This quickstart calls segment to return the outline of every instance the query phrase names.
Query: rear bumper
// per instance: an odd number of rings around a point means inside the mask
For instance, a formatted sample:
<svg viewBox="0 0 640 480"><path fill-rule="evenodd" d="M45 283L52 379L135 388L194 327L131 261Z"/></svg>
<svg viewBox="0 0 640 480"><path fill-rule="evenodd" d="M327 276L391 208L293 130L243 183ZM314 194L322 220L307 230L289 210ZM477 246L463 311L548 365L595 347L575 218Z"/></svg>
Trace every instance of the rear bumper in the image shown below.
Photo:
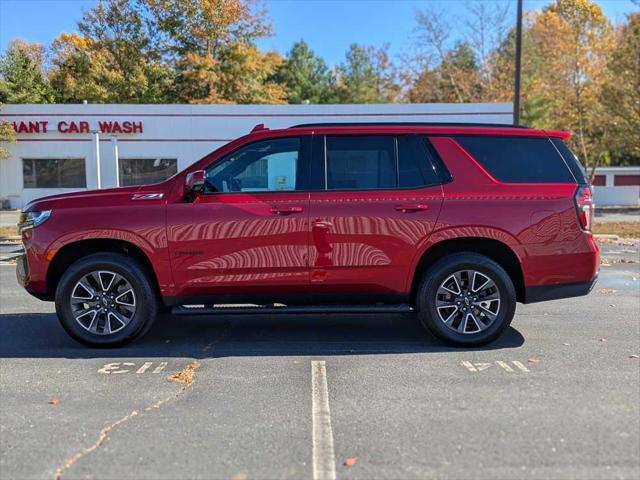
<svg viewBox="0 0 640 480"><path fill-rule="evenodd" d="M592 279L586 282L570 283L526 287L525 292L525 299L524 303L532 303L558 299L574 297L586 295L592 290L597 281L597 273Z"/></svg>

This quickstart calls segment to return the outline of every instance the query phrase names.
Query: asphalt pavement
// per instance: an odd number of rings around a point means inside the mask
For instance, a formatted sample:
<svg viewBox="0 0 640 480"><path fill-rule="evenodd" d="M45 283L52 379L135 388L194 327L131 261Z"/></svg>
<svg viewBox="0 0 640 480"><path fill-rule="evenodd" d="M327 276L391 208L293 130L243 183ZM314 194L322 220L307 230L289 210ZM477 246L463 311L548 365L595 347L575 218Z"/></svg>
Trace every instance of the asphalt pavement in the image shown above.
<svg viewBox="0 0 640 480"><path fill-rule="evenodd" d="M264 479L287 478L401 479L408 478L481 479L640 479L640 286L640 256L637 244L604 244L605 258L599 282L589 297L518 306L513 325L499 341L479 349L450 348L423 332L411 314L187 317L162 316L149 334L126 348L93 351L70 340L59 325L52 304L33 299L15 284L15 265L0 262L0 477L4 479L59 478L112 479Z"/></svg>

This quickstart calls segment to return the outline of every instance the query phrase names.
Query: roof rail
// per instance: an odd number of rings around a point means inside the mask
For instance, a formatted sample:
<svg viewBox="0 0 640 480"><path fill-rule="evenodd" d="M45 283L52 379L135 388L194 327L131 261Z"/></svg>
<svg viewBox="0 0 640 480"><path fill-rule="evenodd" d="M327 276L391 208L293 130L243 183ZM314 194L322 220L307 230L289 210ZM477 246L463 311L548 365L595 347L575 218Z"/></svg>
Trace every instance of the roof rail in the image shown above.
<svg viewBox="0 0 640 480"><path fill-rule="evenodd" d="M431 126L440 127L457 127L461 126L466 127L486 127L509 128L516 128L520 129L531 128L526 126L520 125L493 123L477 123L455 122L345 122L341 123L337 122L333 123L329 122L330 123L307 123L294 125L288 128L326 127L347 126L423 126L427 127Z"/></svg>

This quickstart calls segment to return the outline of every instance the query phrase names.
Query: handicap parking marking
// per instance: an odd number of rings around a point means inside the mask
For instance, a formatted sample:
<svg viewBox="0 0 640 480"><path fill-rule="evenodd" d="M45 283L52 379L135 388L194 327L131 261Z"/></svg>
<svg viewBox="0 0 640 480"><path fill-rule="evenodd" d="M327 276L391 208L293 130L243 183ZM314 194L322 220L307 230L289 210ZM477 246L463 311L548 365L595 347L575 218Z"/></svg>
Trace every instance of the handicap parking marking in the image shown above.
<svg viewBox="0 0 640 480"><path fill-rule="evenodd" d="M169 362L156 362L146 361L140 365L139 363L127 362L111 362L104 365L96 371L99 373L108 375L117 374L125 374L130 373L143 374L146 372L156 374L161 373L167 366ZM151 368L155 366L155 368Z"/></svg>
<svg viewBox="0 0 640 480"><path fill-rule="evenodd" d="M525 366L522 362L515 360L509 362L501 360L496 360L498 361L487 363L488 362L474 363L467 361L462 361L461 365L465 367L469 372L476 373L486 370L495 365L499 366L504 372L511 373L529 373L530 369Z"/></svg>

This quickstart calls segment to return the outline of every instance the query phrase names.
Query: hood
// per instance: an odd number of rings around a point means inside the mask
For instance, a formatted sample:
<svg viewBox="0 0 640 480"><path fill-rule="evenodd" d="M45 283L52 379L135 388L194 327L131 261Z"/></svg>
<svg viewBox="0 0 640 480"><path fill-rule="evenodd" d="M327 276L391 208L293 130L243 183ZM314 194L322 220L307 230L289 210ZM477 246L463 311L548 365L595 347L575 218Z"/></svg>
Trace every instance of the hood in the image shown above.
<svg viewBox="0 0 640 480"><path fill-rule="evenodd" d="M114 206L128 204L133 201L142 200L160 200L166 197L168 190L167 182L159 184L114 188L95 190L89 190L53 195L36 199L30 202L23 210L25 212L34 211L51 210L65 208L81 208L87 206L95 207L98 206ZM158 194L154 196L148 195Z"/></svg>

